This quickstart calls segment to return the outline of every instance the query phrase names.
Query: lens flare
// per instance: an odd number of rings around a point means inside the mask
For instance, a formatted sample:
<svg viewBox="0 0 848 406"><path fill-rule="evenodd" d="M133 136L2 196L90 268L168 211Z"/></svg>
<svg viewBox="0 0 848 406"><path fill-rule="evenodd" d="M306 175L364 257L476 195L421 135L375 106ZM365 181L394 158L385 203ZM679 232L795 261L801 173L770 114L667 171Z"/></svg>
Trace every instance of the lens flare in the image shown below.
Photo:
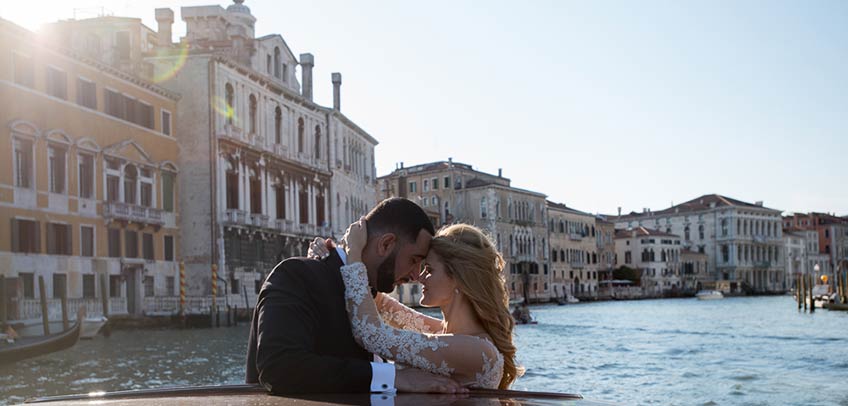
<svg viewBox="0 0 848 406"><path fill-rule="evenodd" d="M161 48L156 51L156 57L159 61L156 71L157 71L153 78L153 83L160 83L172 79L183 67L186 63L189 51L189 44L186 42L178 45L176 49Z"/></svg>
<svg viewBox="0 0 848 406"><path fill-rule="evenodd" d="M234 108L226 102L226 100L218 96L214 96L211 102L212 108L216 113L233 122L234 125L238 126L236 114L235 116L234 112Z"/></svg>

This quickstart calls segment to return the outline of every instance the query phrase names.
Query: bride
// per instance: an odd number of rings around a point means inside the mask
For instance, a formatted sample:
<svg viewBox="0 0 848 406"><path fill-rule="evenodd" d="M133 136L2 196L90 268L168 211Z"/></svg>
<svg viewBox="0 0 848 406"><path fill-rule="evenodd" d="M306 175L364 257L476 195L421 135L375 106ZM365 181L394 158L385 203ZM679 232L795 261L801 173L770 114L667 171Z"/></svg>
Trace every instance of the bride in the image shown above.
<svg viewBox="0 0 848 406"><path fill-rule="evenodd" d="M369 287L366 267L361 261L361 254L367 243L367 231L364 219L351 224L346 234L347 264L340 269L345 287L345 300L354 338L366 350L397 363L451 377L464 386L494 389L507 389L523 371L515 362L516 349L512 341L514 321L508 310L508 298L503 274L504 260L490 239L479 229L471 225L458 224L441 229L433 239L418 280L423 286L420 304L426 307L440 307L444 320L427 316L409 308L383 293L373 295ZM325 254L327 249L319 238L310 246L311 255Z"/></svg>

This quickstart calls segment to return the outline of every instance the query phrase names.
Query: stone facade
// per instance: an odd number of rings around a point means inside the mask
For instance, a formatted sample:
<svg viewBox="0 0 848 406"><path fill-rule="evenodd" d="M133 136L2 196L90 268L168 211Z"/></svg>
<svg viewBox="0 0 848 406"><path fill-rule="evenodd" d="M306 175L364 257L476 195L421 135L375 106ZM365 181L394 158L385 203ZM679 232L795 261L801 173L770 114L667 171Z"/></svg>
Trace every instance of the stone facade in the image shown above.
<svg viewBox="0 0 848 406"><path fill-rule="evenodd" d="M679 236L644 227L637 227L632 229L617 230L615 239L617 259L617 266L639 270L641 277L641 286L643 290L643 297L659 297L682 294L683 285L680 271L682 244Z"/></svg>
<svg viewBox="0 0 848 406"><path fill-rule="evenodd" d="M568 207L562 204L548 201L548 228L551 249L550 260L552 275L552 282L554 293L560 292L558 297L569 295L582 299L597 299L599 292L598 274L599 262L603 265L603 260L599 255L599 237L596 229L594 216Z"/></svg>
<svg viewBox="0 0 848 406"><path fill-rule="evenodd" d="M350 221L366 213L374 203L375 191L374 138L340 112L341 74L334 74L334 108L320 106L312 101L314 55L302 53L298 60L280 35L254 36L255 18L240 1L225 8L218 6L182 7L181 14L187 26L186 36L177 44L163 43L170 35L173 13L168 9L156 9L162 46L157 55L148 59L154 66L154 76L163 78L160 85L191 96L180 100L178 122L185 174L180 180L185 189L183 224L185 234L204 236L186 243L184 252L193 294L208 295L211 286L210 265L217 264L219 276L226 280L228 301L252 306L264 276L282 259L305 254L309 242L315 235L339 237ZM299 82L294 71L299 64L302 75Z"/></svg>
<svg viewBox="0 0 848 406"><path fill-rule="evenodd" d="M809 260L819 265L818 273L828 275L831 279L835 278L835 272L848 269L848 220L830 214L813 212L808 214L796 213L783 217L783 227L795 230L814 231L807 236L808 244L815 243L817 249L808 251Z"/></svg>
<svg viewBox="0 0 848 406"><path fill-rule="evenodd" d="M726 281L733 293L749 292L756 293L778 292L782 290L784 271L783 243L780 211L764 207L761 202L753 204L714 194L703 196L658 212L653 212L646 208L643 212L619 216L604 216L615 223L617 228L650 227L664 232L681 236L683 248L708 254L708 272L714 281Z"/></svg>
<svg viewBox="0 0 848 406"><path fill-rule="evenodd" d="M507 178L474 170L470 165L455 162L448 160L404 168L402 165L390 174L378 179L379 199L396 196L408 198L418 203L430 215L436 226L455 223L473 224L488 232L495 241L506 262L507 281L511 297L515 299L524 298L533 302L549 301L552 295L548 265L548 245L547 241L545 195L513 187ZM412 292L405 292L409 298Z"/></svg>
<svg viewBox="0 0 848 406"><path fill-rule="evenodd" d="M39 316L40 283L43 279L51 319L60 318L60 297L66 296L74 317L76 307L85 306L89 315L101 314L103 298L108 304L109 315L174 313L178 310L181 209L178 203L182 194L176 179L180 174L178 136L172 121L179 96L141 77L142 67L133 65L141 54L114 53L111 42L128 40L150 45L139 20L109 17L110 22L121 28L121 37L75 31L67 24L48 25L39 36L4 20L0 20L0 52L8 56L11 63L0 66L0 98L4 107L1 112L0 159L5 164L0 173L0 221L8 226L0 236L0 274L5 278L8 319L31 319Z"/></svg>

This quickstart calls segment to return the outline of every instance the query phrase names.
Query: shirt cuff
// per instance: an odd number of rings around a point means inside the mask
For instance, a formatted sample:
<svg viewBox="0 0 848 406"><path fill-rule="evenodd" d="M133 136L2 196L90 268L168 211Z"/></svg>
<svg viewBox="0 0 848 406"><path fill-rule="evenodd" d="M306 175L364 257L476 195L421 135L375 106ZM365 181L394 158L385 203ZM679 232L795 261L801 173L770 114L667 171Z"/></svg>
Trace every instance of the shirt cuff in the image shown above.
<svg viewBox="0 0 848 406"><path fill-rule="evenodd" d="M395 365L390 363L379 363L371 362L372 373L372 377L370 389L371 392L394 392L395 388L394 384L395 380Z"/></svg>

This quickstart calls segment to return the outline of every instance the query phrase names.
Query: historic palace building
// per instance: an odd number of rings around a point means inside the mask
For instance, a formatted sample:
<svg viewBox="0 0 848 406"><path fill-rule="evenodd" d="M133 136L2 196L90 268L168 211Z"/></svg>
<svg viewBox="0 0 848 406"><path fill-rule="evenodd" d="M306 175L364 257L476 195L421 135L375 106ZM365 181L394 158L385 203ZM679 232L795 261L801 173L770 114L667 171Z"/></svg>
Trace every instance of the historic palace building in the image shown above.
<svg viewBox="0 0 848 406"><path fill-rule="evenodd" d="M20 320L38 318L43 291L52 320L60 319L61 300L66 298L72 318L80 305L86 307L89 315L102 314L104 302L108 314L150 315L177 306L181 219L179 177L181 173L177 132L172 121L178 110L178 94L148 81L127 67L135 56L116 46L127 40L154 47L153 37L146 37L138 19L113 19L124 28L120 35L84 36L67 35L64 26L50 25L39 35L0 19L0 53L8 63L0 64L0 129L0 223L5 224L0 235L0 272L4 288L6 318Z"/></svg>
<svg viewBox="0 0 848 406"><path fill-rule="evenodd" d="M680 236L683 248L706 254L708 258L708 271L711 280L715 281L732 293L750 292L754 293L781 292L784 285L784 262L781 211L762 206L762 201L753 204L711 193L655 213L647 208L641 213L632 213L621 216L604 216L607 220L615 222L618 229L629 229L644 227Z"/></svg>
<svg viewBox="0 0 848 406"><path fill-rule="evenodd" d="M255 36L255 18L241 0L237 0L226 8L216 5L181 8L181 17L186 25L186 35L174 43L172 29L174 14L171 9L156 9L157 30L149 29L133 18L103 17L54 23L50 31L70 47L123 75L147 79L144 98L119 89L115 97L110 90L99 91L106 115L125 115L128 120L157 133L159 141L150 144L135 141L155 162L160 159L153 153L167 148L173 153L163 160L174 166L175 179L164 180L180 187L181 193L172 195L180 214L177 220L183 237L179 258L185 265L188 297L197 298L188 311L208 309L213 286L217 286L218 303L251 308L264 278L281 259L306 254L307 243L316 236L340 236L349 223L365 214L376 202L374 151L377 141L341 112L341 74L333 72L334 106L326 107L313 102L313 54L295 55L281 35ZM138 107L111 113L114 97Z"/></svg>
<svg viewBox="0 0 848 406"><path fill-rule="evenodd" d="M506 262L507 281L511 296L516 299L522 298L532 302L548 301L553 296L549 270L545 195L511 186L509 179L503 177L501 172L495 175L475 170L470 165L454 162L450 159L409 167L400 166L390 174L378 179L379 199L395 196L405 197L416 202L428 212L436 226L455 223L473 224L487 231L496 243ZM398 291L401 299L410 298L414 301L418 291L414 284Z"/></svg>
<svg viewBox="0 0 848 406"><path fill-rule="evenodd" d="M550 246L550 261L552 276L553 295L560 299L568 295L583 299L597 299L599 291L599 278L598 274L599 264L603 259L599 257L599 248L598 231L595 226L595 217L591 214L579 211L568 207L563 204L547 201L548 217L548 227Z"/></svg>
<svg viewBox="0 0 848 406"><path fill-rule="evenodd" d="M682 288L680 275L681 249L681 242L679 236L640 226L624 230L617 230L615 238L618 265L639 271L641 285L644 297L660 297L679 294Z"/></svg>
<svg viewBox="0 0 848 406"><path fill-rule="evenodd" d="M255 18L240 0L225 9L216 5L181 8L181 15L188 33L176 44L170 44L173 13L170 9L156 9L160 42L168 45L147 60L155 64L154 74L163 86L190 97L180 98L175 129L180 132L183 223L184 243L183 254L192 283L190 287L195 294L207 294L212 284L210 266L216 265L231 302L252 306L264 277L281 259L305 254L308 243L314 236L340 236L349 222L366 213L374 205L375 183L374 149L377 141L340 112L341 74L333 74L334 106L330 108L313 103L313 54L295 55L281 35L255 36ZM295 76L299 65L302 77Z"/></svg>

